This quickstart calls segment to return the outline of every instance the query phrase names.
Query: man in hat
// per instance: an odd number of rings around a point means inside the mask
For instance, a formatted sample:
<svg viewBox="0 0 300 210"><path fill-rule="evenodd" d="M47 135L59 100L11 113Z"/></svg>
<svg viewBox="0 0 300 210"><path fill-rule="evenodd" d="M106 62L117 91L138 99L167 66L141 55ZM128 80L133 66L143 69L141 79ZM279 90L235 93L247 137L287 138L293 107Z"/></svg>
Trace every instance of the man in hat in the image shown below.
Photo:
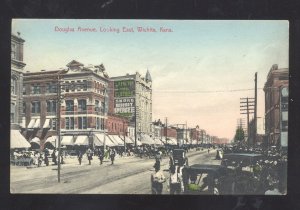
<svg viewBox="0 0 300 210"><path fill-rule="evenodd" d="M155 171L152 175L151 173L151 182L152 190L152 194L162 194L163 187L163 183L167 180L166 179L164 175L160 169L160 164L159 164L156 162L153 167L154 167Z"/></svg>

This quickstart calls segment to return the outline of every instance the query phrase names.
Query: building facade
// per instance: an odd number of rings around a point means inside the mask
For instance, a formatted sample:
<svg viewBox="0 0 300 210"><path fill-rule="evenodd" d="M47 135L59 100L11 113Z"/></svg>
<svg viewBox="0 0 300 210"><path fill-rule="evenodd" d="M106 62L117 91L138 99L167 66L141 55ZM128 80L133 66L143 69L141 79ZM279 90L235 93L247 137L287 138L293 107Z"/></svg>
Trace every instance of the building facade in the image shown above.
<svg viewBox="0 0 300 210"><path fill-rule="evenodd" d="M50 71L32 72L28 72L24 74L24 90L23 94L24 98L23 109L24 114L23 121L24 136L29 140L35 139L36 136L40 141L40 148L43 149L45 143L49 137L57 135L57 112L60 108L60 121L61 135L63 136L62 143L65 136L72 136L73 144L78 136L84 136L79 141L85 140L82 144L86 144L87 138L89 143L93 141L95 134L104 132L108 109L108 97L107 93L108 85L108 76L103 65L91 66L86 66L74 60L67 64L67 69ZM61 94L61 103L58 103L58 88L60 88Z"/></svg>
<svg viewBox="0 0 300 210"><path fill-rule="evenodd" d="M279 69L277 64L274 64L271 68L268 74L266 82L264 86L265 98L265 133L267 141L266 143L269 147L273 145L286 147L287 145L288 116L288 95L289 77L289 73L288 68L281 68Z"/></svg>
<svg viewBox="0 0 300 210"><path fill-rule="evenodd" d="M128 74L124 76L115 77L111 77L109 80L113 82L110 85L110 92L109 97L111 98L109 108L110 111L113 111L114 114L123 116L128 118L130 125L136 127L136 135L139 136L142 134L151 136L152 132L151 127L152 121L152 80L149 71L147 71L146 76L142 77L137 71L136 74L130 75Z"/></svg>
<svg viewBox="0 0 300 210"><path fill-rule="evenodd" d="M18 31L18 35L11 34L11 98L10 111L11 129L18 130L22 121L22 111L23 99L22 95L23 87L23 74L24 68L26 64L23 62L23 58L24 44L25 40L20 37L20 33Z"/></svg>

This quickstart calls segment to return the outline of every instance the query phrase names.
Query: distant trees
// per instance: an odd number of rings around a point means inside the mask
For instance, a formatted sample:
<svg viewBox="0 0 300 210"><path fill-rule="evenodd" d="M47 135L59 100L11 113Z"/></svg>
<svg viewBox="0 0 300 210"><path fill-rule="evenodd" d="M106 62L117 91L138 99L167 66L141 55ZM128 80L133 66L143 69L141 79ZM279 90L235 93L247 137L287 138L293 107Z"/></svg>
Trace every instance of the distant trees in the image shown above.
<svg viewBox="0 0 300 210"><path fill-rule="evenodd" d="M236 130L235 136L234 139L235 142L240 142L244 140L245 136L245 135L244 131L242 127L238 127Z"/></svg>

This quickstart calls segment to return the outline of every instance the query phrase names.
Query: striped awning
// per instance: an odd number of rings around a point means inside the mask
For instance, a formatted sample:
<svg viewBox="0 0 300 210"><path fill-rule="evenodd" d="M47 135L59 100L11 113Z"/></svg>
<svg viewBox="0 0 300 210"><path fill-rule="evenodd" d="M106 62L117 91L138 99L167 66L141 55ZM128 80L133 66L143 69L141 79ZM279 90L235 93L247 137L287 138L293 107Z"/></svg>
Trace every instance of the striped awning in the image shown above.
<svg viewBox="0 0 300 210"><path fill-rule="evenodd" d="M74 145L74 137L72 136L63 136L61 143L61 145Z"/></svg>
<svg viewBox="0 0 300 210"><path fill-rule="evenodd" d="M77 137L75 143L75 145L88 145L89 144L88 137L89 136L81 135Z"/></svg>
<svg viewBox="0 0 300 210"><path fill-rule="evenodd" d="M26 140L18 130L11 130L10 133L10 147L11 149L20 148L27 148L31 147L30 143Z"/></svg>
<svg viewBox="0 0 300 210"><path fill-rule="evenodd" d="M125 136L125 142L128 144L134 144L134 141L130 138L127 136Z"/></svg>
<svg viewBox="0 0 300 210"><path fill-rule="evenodd" d="M96 139L94 142L96 146L103 146L105 142L105 145L110 147L113 146L117 146L117 144L109 138L109 136L105 134L101 133L95 133Z"/></svg>
<svg viewBox="0 0 300 210"><path fill-rule="evenodd" d="M123 146L124 144L123 140L117 135L108 135L111 140L115 143L115 146Z"/></svg>
<svg viewBox="0 0 300 210"><path fill-rule="evenodd" d="M27 127L28 128L30 129L33 128L33 127L35 123L36 119L31 119Z"/></svg>
<svg viewBox="0 0 300 210"><path fill-rule="evenodd" d="M50 127L50 119L46 119L44 125L43 124L43 129L49 129Z"/></svg>
<svg viewBox="0 0 300 210"><path fill-rule="evenodd" d="M37 119L34 124L33 127L34 128L40 128L40 119Z"/></svg>

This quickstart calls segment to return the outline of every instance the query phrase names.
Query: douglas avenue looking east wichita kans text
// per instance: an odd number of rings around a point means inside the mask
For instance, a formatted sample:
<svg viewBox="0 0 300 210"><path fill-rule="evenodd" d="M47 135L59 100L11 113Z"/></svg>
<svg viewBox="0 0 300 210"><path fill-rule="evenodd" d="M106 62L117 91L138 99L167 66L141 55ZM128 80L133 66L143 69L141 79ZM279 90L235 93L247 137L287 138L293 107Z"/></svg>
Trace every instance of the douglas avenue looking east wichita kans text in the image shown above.
<svg viewBox="0 0 300 210"><path fill-rule="evenodd" d="M102 27L102 26L98 28L94 27L80 27L82 26L76 27L65 27L55 26L54 29L55 32L71 33L74 32L94 32L113 33L123 33L121 32L128 33L138 32L145 33L150 32L154 33L159 32L168 33L173 32L173 29L172 28L164 27L125 27L127 26L119 27Z"/></svg>

